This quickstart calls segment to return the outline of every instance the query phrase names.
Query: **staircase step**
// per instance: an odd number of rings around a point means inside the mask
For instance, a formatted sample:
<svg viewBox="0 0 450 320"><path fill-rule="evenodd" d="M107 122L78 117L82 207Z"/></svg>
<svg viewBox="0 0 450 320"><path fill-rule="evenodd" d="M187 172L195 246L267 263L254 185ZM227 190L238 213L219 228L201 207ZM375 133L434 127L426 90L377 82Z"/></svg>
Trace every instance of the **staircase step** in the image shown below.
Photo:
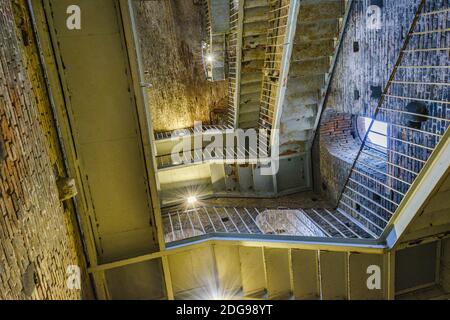
<svg viewBox="0 0 450 320"><path fill-rule="evenodd" d="M304 131L311 130L314 128L315 121L315 117L307 117L303 118L296 114L297 115L292 115L287 119L283 121L283 125L285 129L283 130L286 135L289 135L292 131L292 133L300 131Z"/></svg>
<svg viewBox="0 0 450 320"><path fill-rule="evenodd" d="M253 60L251 61L243 61L241 64L241 72L243 73L245 73L250 72L248 73L257 72L262 72L262 69L264 65L264 60Z"/></svg>
<svg viewBox="0 0 450 320"><path fill-rule="evenodd" d="M264 34L252 36L248 36L243 39L243 48L245 49L252 48L256 48L261 47L265 48L267 39L266 33L264 33Z"/></svg>
<svg viewBox="0 0 450 320"><path fill-rule="evenodd" d="M315 118L317 114L318 109L318 105L316 104L302 105L304 104L296 104L286 100L283 108L282 121L287 121L304 118Z"/></svg>
<svg viewBox="0 0 450 320"><path fill-rule="evenodd" d="M265 22L267 25L267 22L269 18L269 12L268 14L269 9L267 5L266 7L260 7L246 8L244 14L244 24L256 22Z"/></svg>
<svg viewBox="0 0 450 320"><path fill-rule="evenodd" d="M254 102L259 102L259 101L261 98L261 93L259 92L255 92L257 93L245 94L241 94L240 101L241 105L244 104Z"/></svg>
<svg viewBox="0 0 450 320"><path fill-rule="evenodd" d="M261 84L259 83L251 83L249 84L241 84L241 95L245 95L255 93L259 93L261 89Z"/></svg>
<svg viewBox="0 0 450 320"><path fill-rule="evenodd" d="M344 0L302 0L300 3L300 8L298 17L298 21L305 22L309 22L327 19L339 18L343 16L345 11L345 7Z"/></svg>
<svg viewBox="0 0 450 320"><path fill-rule="evenodd" d="M259 22L245 23L243 27L243 33L244 37L250 36L261 35L266 35L267 33L268 25L267 21L261 21Z"/></svg>
<svg viewBox="0 0 450 320"><path fill-rule="evenodd" d="M291 91L287 92L285 97L286 101L289 105L297 106L298 105L307 105L318 104L319 100L319 95L317 90L313 91L305 92L298 92L294 90L289 90Z"/></svg>
<svg viewBox="0 0 450 320"><path fill-rule="evenodd" d="M269 1L267 0L245 0L244 7L245 9L261 7L266 7L269 5Z"/></svg>
<svg viewBox="0 0 450 320"><path fill-rule="evenodd" d="M264 248L264 260L266 268L267 280L267 290L269 299L273 299L282 298L290 296L291 290L290 278L289 261L289 251L285 249Z"/></svg>
<svg viewBox="0 0 450 320"><path fill-rule="evenodd" d="M322 75L313 75L315 76L289 77L288 83L287 90L286 89L288 95L297 94L314 91L318 91L323 86L325 77Z"/></svg>
<svg viewBox="0 0 450 320"><path fill-rule="evenodd" d="M296 131L288 131L281 136L280 139L280 144L287 150L291 149L292 150L305 151L305 142L309 141L312 137L313 135L313 131L311 130L298 130ZM283 123L282 126L283 128Z"/></svg>

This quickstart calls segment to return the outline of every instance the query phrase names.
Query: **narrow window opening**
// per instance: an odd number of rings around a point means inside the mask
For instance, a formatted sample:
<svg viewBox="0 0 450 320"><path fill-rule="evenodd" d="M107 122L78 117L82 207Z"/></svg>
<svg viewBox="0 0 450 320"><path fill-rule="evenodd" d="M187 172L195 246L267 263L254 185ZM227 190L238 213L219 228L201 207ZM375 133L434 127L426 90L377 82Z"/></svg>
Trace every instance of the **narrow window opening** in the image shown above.
<svg viewBox="0 0 450 320"><path fill-rule="evenodd" d="M371 143L376 146L379 146L383 148L387 148L387 123L375 120L373 125L368 135L367 141ZM358 122L359 124L359 132L361 140L363 140L366 134L369 129L373 119L366 117L360 117Z"/></svg>

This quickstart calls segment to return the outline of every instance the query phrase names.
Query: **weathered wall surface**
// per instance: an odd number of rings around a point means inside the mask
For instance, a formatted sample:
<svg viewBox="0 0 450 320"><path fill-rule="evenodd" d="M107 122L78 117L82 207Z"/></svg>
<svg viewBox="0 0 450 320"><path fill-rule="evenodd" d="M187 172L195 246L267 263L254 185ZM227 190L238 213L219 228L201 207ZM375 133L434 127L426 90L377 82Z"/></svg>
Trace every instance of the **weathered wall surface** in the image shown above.
<svg viewBox="0 0 450 320"><path fill-rule="evenodd" d="M295 208L309 209L312 208L332 208L333 206L326 198L313 192L302 192L296 194L274 198L267 198L263 199L259 198L220 198L205 200L201 202L209 205L237 207L272 208L282 209Z"/></svg>
<svg viewBox="0 0 450 320"><path fill-rule="evenodd" d="M441 231L446 229L446 226L450 225L450 201L447 200L450 199L450 174L448 173L442 184L430 198L423 209L415 218L412 224L408 228L402 240L400 241L413 239L418 235L423 237L432 234L435 228L441 228Z"/></svg>
<svg viewBox="0 0 450 320"><path fill-rule="evenodd" d="M154 127L154 131L166 131L193 126L195 121L210 122L211 112L216 109L225 109L227 104L227 81L215 82L214 83L206 81L201 57L202 21L201 6L196 4L191 0L158 0L156 1L135 1L135 8L140 39L142 58L145 70L146 81L152 85L148 92Z"/></svg>
<svg viewBox="0 0 450 320"><path fill-rule="evenodd" d="M339 115L346 114L347 116L356 115L370 116L376 107L379 100L378 90L383 90L388 80L410 26L419 2L418 0L387 0L377 1L382 3L381 14L381 30L371 30L367 28L366 11L371 2L370 0L355 0L343 40L340 56L338 58L329 96L325 108ZM327 141L320 139L320 169L322 176L322 191L328 194L331 199L336 199L336 194L337 189L329 186L342 186L347 178L347 174L338 174L334 168L342 168L342 159L338 156L333 156L331 152L327 151ZM321 121L326 131L333 135L339 135L343 132L339 126L335 127L336 131L329 132L328 128L330 117ZM340 154L344 155L348 150L344 148ZM339 148L339 143L336 143L335 148Z"/></svg>
<svg viewBox="0 0 450 320"><path fill-rule="evenodd" d="M72 205L68 202L61 204L58 198L58 192L55 181L64 171L54 124L32 32L30 20L23 1L1 1L0 7L0 150L0 299L69 299L92 298L93 294L88 279L82 246ZM82 290L69 290L66 283L67 279L66 269L70 265L78 265L82 271ZM15 21L18 27L16 31Z"/></svg>
<svg viewBox="0 0 450 320"><path fill-rule="evenodd" d="M392 71L400 50L411 24L419 2L418 0L384 0L380 1L383 5L381 9L381 30L372 30L367 28L366 12L371 0L355 0L354 4L342 45L342 51L337 62L335 74L332 83L327 108L333 108L353 114L360 114L371 115L379 100L379 96L373 95L377 87L384 88Z"/></svg>
<svg viewBox="0 0 450 320"><path fill-rule="evenodd" d="M320 130L320 164L322 179L321 184L321 188L323 192L327 193L329 197L333 202L337 203L339 195L350 172L352 164L355 160L359 150L361 141L357 133L356 122L352 115L338 112L333 109L329 109L325 113L322 119Z"/></svg>

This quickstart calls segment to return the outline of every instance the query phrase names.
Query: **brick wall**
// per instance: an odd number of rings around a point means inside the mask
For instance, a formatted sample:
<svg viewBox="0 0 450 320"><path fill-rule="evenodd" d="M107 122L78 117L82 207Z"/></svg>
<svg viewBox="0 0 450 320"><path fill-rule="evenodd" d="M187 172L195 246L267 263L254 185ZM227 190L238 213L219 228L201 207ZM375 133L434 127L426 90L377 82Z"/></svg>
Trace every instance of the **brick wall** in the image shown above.
<svg viewBox="0 0 450 320"><path fill-rule="evenodd" d="M344 38L341 54L337 61L336 69L327 106L327 114L335 116L337 122L340 114L372 116L379 102L383 90L398 58L400 48L403 44L417 8L419 1L376 1L382 3L381 30L370 30L366 25L365 11L372 1L361 0L355 2ZM427 135L402 127L388 125L387 136L388 153L385 148L371 148L361 155L358 168L366 177L356 175L358 181L352 181L351 186L364 193L366 186L375 191L370 197L352 194L357 200L346 203L356 211L363 211L364 215L379 225L383 222L371 212L376 212L387 221L395 208L394 203L399 203L420 170L438 140L436 135ZM399 69L395 76L396 80L410 83L393 83L388 94L401 97L409 97L425 101L428 114L440 118L446 118L446 107L429 100L448 100L448 89L444 86L431 84L448 82L449 74L437 69ZM326 139L321 138L321 163L322 179L330 185L344 186L347 175L347 164L342 162L341 153L347 152L338 142L341 132L339 126L329 129L329 117L324 116L321 129L336 137L332 143ZM410 66L448 65L448 52L425 52L405 53L401 65ZM441 48L448 47L450 39L441 33L416 35L411 39L408 49ZM420 19L415 31L446 29L447 23L446 16L429 15ZM403 113L380 110L376 120L408 126L407 119ZM421 130L443 134L448 125L445 121L427 121L422 125ZM382 107L394 110L404 110L411 99L387 98ZM425 11L439 10L449 6L449 0L427 1ZM335 200L337 188L328 188L329 196ZM411 155L420 160L399 156L398 152ZM359 221L375 232L374 228L366 223L365 218ZM375 184L370 178L376 177L380 184ZM368 157L367 152L373 155Z"/></svg>
<svg viewBox="0 0 450 320"><path fill-rule="evenodd" d="M347 122L352 116L370 116L376 107L380 97L376 95L377 87L383 90L391 73L419 2L418 0L398 0L394 1L382 0L382 26L380 30L371 30L366 27L366 11L371 2L370 0L355 0L343 40L341 52L337 60L335 72L326 106L327 114L321 122L320 157L320 168L322 180L322 191L327 193L329 197L334 200L339 196L335 193L341 189L348 175L349 163L353 163L360 141L359 137L355 140L348 132L343 132L339 126L334 126L332 119L334 115L338 117L335 121L345 121L338 118L346 115ZM323 138L324 133L334 138L333 139ZM345 136L344 148L342 143L339 138Z"/></svg>
<svg viewBox="0 0 450 320"><path fill-rule="evenodd" d="M86 271L86 264L72 204L68 202L62 204L58 198L58 191L55 182L58 176L64 175L64 168L55 128L36 49L29 17L23 1L0 1L0 139L3 151L0 157L0 299L69 299L92 298L93 294ZM82 290L69 290L66 285L66 270L69 265L79 265L82 271Z"/></svg>
<svg viewBox="0 0 450 320"><path fill-rule="evenodd" d="M355 0L342 45L342 51L337 61L336 70L331 87L331 92L327 106L352 114L371 115L379 100L376 94L376 87L384 88L395 63L418 6L419 0L382 0L383 5L381 10L382 16L381 30L371 30L366 27L366 11L372 0ZM356 42L359 50L354 50Z"/></svg>
<svg viewBox="0 0 450 320"><path fill-rule="evenodd" d="M356 128L354 118L351 114L346 114L330 109L325 112L322 119L320 130L320 154L321 182L321 188L322 192L326 193L333 202L337 202L339 194L344 184L360 147L360 140L356 133Z"/></svg>

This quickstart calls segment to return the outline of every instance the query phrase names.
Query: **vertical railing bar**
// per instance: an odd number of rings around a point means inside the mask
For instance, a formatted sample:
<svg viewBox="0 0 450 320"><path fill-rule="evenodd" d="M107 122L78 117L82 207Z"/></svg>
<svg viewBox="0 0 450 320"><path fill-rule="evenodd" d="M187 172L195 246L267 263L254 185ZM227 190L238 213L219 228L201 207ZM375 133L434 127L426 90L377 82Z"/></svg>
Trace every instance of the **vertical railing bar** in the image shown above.
<svg viewBox="0 0 450 320"><path fill-rule="evenodd" d="M406 157L412 160L420 162L424 164L426 163L426 161L410 156L402 153L395 150L389 149L389 148L378 145L376 146L382 148L386 150L386 153L394 153L399 155L402 156ZM371 149L371 148L366 146L366 148Z"/></svg>
<svg viewBox="0 0 450 320"><path fill-rule="evenodd" d="M386 160L381 157L377 156L372 153L367 152L365 151L360 152L369 156L383 161L387 164L397 168L404 171L408 172L417 176L419 174L415 172L398 165L394 164L389 161Z"/></svg>
<svg viewBox="0 0 450 320"><path fill-rule="evenodd" d="M226 207L221 208L223 209L231 221L233 225L236 229L238 233L242 233L241 232L235 223L233 219L228 212L228 211Z"/></svg>
<svg viewBox="0 0 450 320"><path fill-rule="evenodd" d="M325 211L335 220L345 228L353 234L358 238L360 239L363 238L359 235L349 227L347 226L331 212L328 209L324 208Z"/></svg>
<svg viewBox="0 0 450 320"><path fill-rule="evenodd" d="M437 133L424 130L422 130L414 128L409 127L395 123L391 122L386 122L387 124L392 126L401 128L424 134L438 136L436 137L442 138L443 135Z"/></svg>
<svg viewBox="0 0 450 320"><path fill-rule="evenodd" d="M212 226L215 233L217 233L217 230L210 216L208 211L207 211L206 207L203 207L203 209L206 213L209 220Z"/></svg>

